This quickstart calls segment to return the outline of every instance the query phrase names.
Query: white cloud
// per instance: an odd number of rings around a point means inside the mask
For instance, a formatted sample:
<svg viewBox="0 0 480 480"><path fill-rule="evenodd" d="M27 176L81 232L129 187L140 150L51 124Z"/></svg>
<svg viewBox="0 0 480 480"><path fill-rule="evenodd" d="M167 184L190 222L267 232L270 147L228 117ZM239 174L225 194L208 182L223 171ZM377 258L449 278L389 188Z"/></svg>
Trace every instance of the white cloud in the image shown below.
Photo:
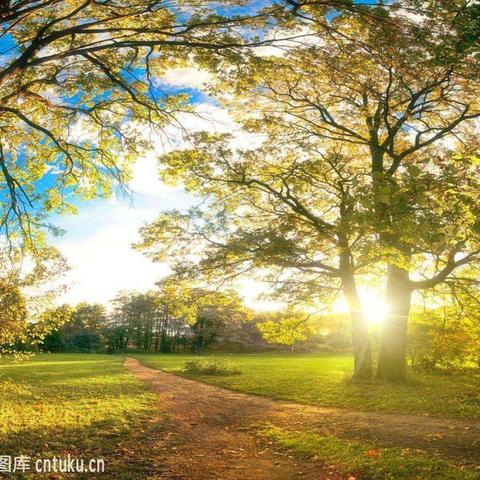
<svg viewBox="0 0 480 480"><path fill-rule="evenodd" d="M256 54L260 56L269 57L284 57L290 50L300 47L309 47L314 46L319 47L325 45L325 42L313 31L309 25L304 25L294 30L272 29L266 39L272 41L272 44L259 46L254 48Z"/></svg>
<svg viewBox="0 0 480 480"><path fill-rule="evenodd" d="M180 189L169 188L159 183L155 164L142 160L141 166L137 171L137 178L141 192L134 195L132 199L122 198L93 202L80 206L78 215L58 218L54 223L65 229L67 233L62 237L55 239L53 243L67 259L71 269L67 274L65 280L69 287L66 293L58 299L58 303L66 302L74 304L82 301L108 303L120 290L146 291L154 287L155 283L170 272L166 264L152 262L146 257L132 248L132 244L140 240L138 231L142 225L155 219L161 210L176 208L188 208L194 200ZM141 184L142 177L146 183Z"/></svg>
<svg viewBox="0 0 480 480"><path fill-rule="evenodd" d="M419 13L413 12L407 9L403 9L401 7L394 11L394 15L397 15L398 17L406 19L415 24L420 25L424 23L427 19L428 17L424 15Z"/></svg>
<svg viewBox="0 0 480 480"><path fill-rule="evenodd" d="M66 251L70 262L74 267L74 271L66 276L70 289L61 299L71 304L75 304L83 301L104 303L114 298L119 291L126 290L132 290L144 292L152 288L157 281L168 273L168 266L164 264L154 264L139 253L131 251L127 242L118 242L119 235L126 237L125 229L121 228L103 232L90 240L96 243L94 248L89 248L88 245L74 244L59 246L60 251Z"/></svg>
<svg viewBox="0 0 480 480"><path fill-rule="evenodd" d="M90 122L88 122L86 118L80 117L77 121L70 126L69 133L66 141L77 143L78 142L90 141L95 143L97 139L97 133L92 126Z"/></svg>
<svg viewBox="0 0 480 480"><path fill-rule="evenodd" d="M243 278L237 282L236 287L244 301L246 305L258 311L272 311L285 309L286 305L284 302L270 300L265 296L270 291L269 286L262 282L249 278Z"/></svg>
<svg viewBox="0 0 480 480"><path fill-rule="evenodd" d="M165 84L181 88L203 89L212 80L212 76L208 71L192 67L185 67L181 68L177 68L169 70L162 76L158 78L157 83L161 84Z"/></svg>
<svg viewBox="0 0 480 480"><path fill-rule="evenodd" d="M158 171L158 157L155 152L149 152L148 154L138 160L133 167L133 175L129 185L133 192L139 195L154 197L168 193L174 193L178 191L178 189L164 185L159 178Z"/></svg>
<svg viewBox="0 0 480 480"><path fill-rule="evenodd" d="M62 302L77 303L81 301L98 302L106 302L111 299L121 290L132 290L145 291L152 287L157 280L169 272L165 264L154 264L140 253L132 250L131 244L139 240L138 229L144 222L155 218L156 213L155 209L130 208L122 202L106 202L81 212L79 216L70 218L63 226L69 229L66 237L55 242L58 249L68 260L72 268L65 278L70 287L68 291L60 300ZM74 222L80 222L74 227Z"/></svg>
<svg viewBox="0 0 480 480"><path fill-rule="evenodd" d="M151 143L151 149L138 159L134 165L132 179L129 186L134 192L143 196L155 197L161 195L178 193L180 189L170 187L161 182L158 172L159 158L162 154L185 145L186 137L185 132L193 133L203 131L208 131L220 133L225 132L230 132L237 128L234 121L224 109L214 105L203 103L196 106L193 113L185 113L178 116L178 124L168 126L163 133L148 130L143 130L144 138Z"/></svg>
<svg viewBox="0 0 480 480"><path fill-rule="evenodd" d="M226 109L207 103L202 103L195 106L194 114L185 114L179 117L179 122L187 128L189 132L209 131L219 133L231 132L234 130L238 130L238 127Z"/></svg>

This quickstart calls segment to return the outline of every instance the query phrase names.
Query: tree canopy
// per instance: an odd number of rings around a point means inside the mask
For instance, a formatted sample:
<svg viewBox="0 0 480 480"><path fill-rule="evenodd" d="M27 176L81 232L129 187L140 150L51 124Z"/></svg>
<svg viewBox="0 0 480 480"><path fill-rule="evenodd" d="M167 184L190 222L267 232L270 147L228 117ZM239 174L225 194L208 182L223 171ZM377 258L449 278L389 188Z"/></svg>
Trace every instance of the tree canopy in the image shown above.
<svg viewBox="0 0 480 480"><path fill-rule="evenodd" d="M40 242L40 231L51 227L48 222L48 212L67 212L75 209L72 199L108 195L113 187L126 184L129 163L149 145L148 131L158 136L166 124L176 123L176 113L189 110L188 99L185 95L170 95L163 89L159 79L167 69L195 58L200 62L215 64L218 51L224 56L233 55L234 50L248 42L238 34L251 16L219 16L213 7L194 1L109 1L47 0L43 1L1 1L0 66L1 105L0 164L2 184L0 228L13 243L24 240L26 245L35 246ZM230 7L244 2L230 1Z"/></svg>
<svg viewBox="0 0 480 480"><path fill-rule="evenodd" d="M240 76L230 70L218 80L217 93L228 92L229 110L253 141L251 148L238 148L239 140L229 135L198 134L191 147L162 156L160 174L165 181L180 182L204 199L203 205L188 212L170 211L142 230L144 250L157 260L173 253L185 272L229 279L253 270L274 273L271 280L304 297L314 292L325 300L325 293L341 289L350 306L357 374L366 376L371 369L370 346L358 288L359 276L386 275L390 319L385 322L378 374L384 378L401 379L405 373L406 326L412 290L425 289L454 278L456 270L480 258L478 222L478 119L480 115L476 8L454 2L450 7L421 11L413 19L403 11L381 7L372 10L373 16L338 15L331 19L327 31L324 22L316 23L314 12L307 19L312 23L303 43L273 57L248 58Z"/></svg>

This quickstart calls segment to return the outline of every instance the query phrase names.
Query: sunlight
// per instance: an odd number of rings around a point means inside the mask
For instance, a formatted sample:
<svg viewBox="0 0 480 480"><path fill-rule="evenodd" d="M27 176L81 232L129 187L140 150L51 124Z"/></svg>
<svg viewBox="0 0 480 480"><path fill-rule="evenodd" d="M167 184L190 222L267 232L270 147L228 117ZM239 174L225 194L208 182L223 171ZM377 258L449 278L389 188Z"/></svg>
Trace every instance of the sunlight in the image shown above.
<svg viewBox="0 0 480 480"><path fill-rule="evenodd" d="M269 291L264 282L256 281L250 278L245 278L240 280L239 279L237 286L246 306L254 310L261 312L275 311L284 309L287 305L283 302L274 300L265 297Z"/></svg>
<svg viewBox="0 0 480 480"><path fill-rule="evenodd" d="M371 326L378 326L384 321L387 316L388 309L386 304L382 298L371 292L361 294L362 301L366 318L368 322Z"/></svg>
<svg viewBox="0 0 480 480"><path fill-rule="evenodd" d="M388 309L386 304L382 297L377 292L364 290L359 293L361 297L364 310L368 323L372 326L376 326L380 325L387 315ZM348 305L343 297L338 299L333 308L334 312L341 313L348 313Z"/></svg>

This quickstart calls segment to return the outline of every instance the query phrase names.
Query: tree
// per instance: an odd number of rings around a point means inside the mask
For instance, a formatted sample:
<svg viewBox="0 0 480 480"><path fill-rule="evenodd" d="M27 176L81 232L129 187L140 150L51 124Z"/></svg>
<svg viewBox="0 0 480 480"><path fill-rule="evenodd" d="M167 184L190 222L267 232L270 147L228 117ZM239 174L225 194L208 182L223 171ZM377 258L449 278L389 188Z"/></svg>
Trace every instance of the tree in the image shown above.
<svg viewBox="0 0 480 480"><path fill-rule="evenodd" d="M150 292L144 294L135 292L121 292L114 301L114 311L106 325L105 333L107 334L109 349L124 351L130 345L139 350L143 349L147 350L150 348L153 338L153 329L155 318L157 315L157 304L154 295Z"/></svg>
<svg viewBox="0 0 480 480"><path fill-rule="evenodd" d="M0 319L0 353L10 353L19 354L43 341L46 335L56 328L56 324L46 320L45 312L51 307L51 302L62 288L58 284L58 280L63 274L66 268L64 260L54 248L43 248L37 250L37 255L33 258L25 259L18 251L0 250L0 302L2 303Z"/></svg>
<svg viewBox="0 0 480 480"><path fill-rule="evenodd" d="M222 292L200 288L193 283L173 276L166 280L166 284L176 283L175 297L172 306L176 316L181 316L190 327L193 334L192 349L195 353L203 353L208 347L219 339L232 324L244 321L248 318L249 313L239 297L233 290Z"/></svg>
<svg viewBox="0 0 480 480"><path fill-rule="evenodd" d="M23 337L26 331L27 312L24 297L16 284L3 280L0 284L0 345L4 346L11 345Z"/></svg>
<svg viewBox="0 0 480 480"><path fill-rule="evenodd" d="M186 343L186 336L191 336L192 351L199 353L203 352L212 344L220 340L226 340L229 333L238 332L237 327L241 324L248 322L251 316L249 311L243 304L238 295L233 291L220 292L198 287L192 283L173 275L158 282L156 296L159 307L159 322L157 326L157 337L159 333L161 338L155 342L161 346L161 351L169 351L177 347L180 339L183 335L182 344Z"/></svg>
<svg viewBox="0 0 480 480"><path fill-rule="evenodd" d="M171 275L157 283L158 289L143 293L132 292L119 294L114 303L114 312L107 321L103 334L106 340L107 348L112 351L124 351L129 348L146 351L151 351L169 353L190 346L193 351L202 352L224 335L227 330L236 324L244 322L249 318L249 311L242 304L238 296L232 292L219 292L198 288L191 283Z"/></svg>
<svg viewBox="0 0 480 480"><path fill-rule="evenodd" d="M47 336L43 342L43 348L47 349L50 347L63 350L85 352L97 351L102 349L102 342L101 333L106 320L106 314L105 307L100 304L90 304L83 302L72 308L68 305L64 305L58 308L47 311L43 316L46 321L56 326L49 336Z"/></svg>
<svg viewBox="0 0 480 480"><path fill-rule="evenodd" d="M246 312L238 296L231 292L225 294L217 292L198 290L194 290L193 293L196 306L196 314L195 321L192 325L192 329L194 334L193 347L194 352L199 353L203 352L212 344L218 341L219 337L224 333L228 325L241 319L245 318Z"/></svg>
<svg viewBox="0 0 480 480"><path fill-rule="evenodd" d="M46 333L41 343L41 349L50 352L57 352L64 351L66 347L65 342L65 336L63 326L72 321L73 310L71 306L65 304L58 307L49 309L43 312L40 318L40 323L45 326Z"/></svg>
<svg viewBox="0 0 480 480"><path fill-rule="evenodd" d="M370 348L366 323L363 317L351 262L352 252L345 249L354 244L356 252L370 252L365 227L356 213L359 207L345 193L349 191L336 181L337 171L344 172L344 177L351 182L356 178L349 172L348 159L340 155L326 157L326 162L303 160L305 144L302 151L296 142L280 141L276 137L255 151L246 152L241 160L231 160L228 139L205 136L197 138L196 150L178 152L163 158L164 176L181 176L191 189L202 195L216 199L205 209L193 209L189 213L171 212L160 217L158 221L142 230L143 241L141 248L157 259L176 258L195 276L203 272L209 278L232 278L255 269L271 269L275 281L280 282L290 295L301 299L314 298L323 301L337 291L342 281L352 312L352 337L356 362L356 377L369 376L371 368ZM191 250L197 251L197 246L204 254L200 263L189 266L186 261ZM339 214L339 224L328 223L315 212L322 212L323 208L331 215ZM337 262L340 248L344 248L340 267Z"/></svg>
<svg viewBox="0 0 480 480"><path fill-rule="evenodd" d="M208 201L205 205L186 213L172 211L142 230L144 250L155 258L174 253L184 268L194 240L198 242L201 259L189 272L225 278L269 268L275 275L276 282L304 298L341 289L349 305L356 377L370 376L372 365L368 333L357 285L362 276L379 274L387 276L386 292L390 315L383 325L378 377L389 380L405 379L407 320L413 291L430 288L454 277L454 271L479 258L478 213L478 140L476 120L480 115L478 96L478 62L473 41L465 42L465 29L472 12L463 2L453 2L451 7L421 11L421 22L394 9L376 8L374 18L339 15L332 19L328 34L310 18L311 30L303 46L292 47L282 56L246 60L242 79L227 70L216 90L236 94L239 101L229 108L246 131L259 137L259 148L238 149L230 136L197 135L190 148L163 156L161 174L166 181L179 182Z"/></svg>
<svg viewBox="0 0 480 480"><path fill-rule="evenodd" d="M227 16L219 16L215 2L142 0L83 0L34 0L16 1L4 0L0 2L1 38L0 96L2 127L0 138L0 168L3 194L0 198L0 227L12 243L24 240L24 246L34 250L45 228L58 232L47 220L48 213L74 211L76 207L69 201L73 196L84 198L109 194L114 184L123 184L128 177L128 166L131 160L149 144L147 130L157 136L167 124L177 123L176 113L189 110L186 95L166 96L156 80L171 67L182 65L194 59L201 65L216 69L227 58L240 66L237 49L269 43L273 41L260 38L272 29L286 32L293 17L298 22L308 22L315 18L318 25L329 28L328 14L333 11L346 11L353 15L371 16L370 9L341 0L328 0L320 3L283 0L272 4L260 11L253 1L229 0L222 10ZM236 15L236 7L248 5L245 16ZM249 37L249 27L258 28L258 37ZM464 28L464 44L472 35L471 29Z"/></svg>
<svg viewBox="0 0 480 480"><path fill-rule="evenodd" d="M170 276L158 282L157 287L156 295L159 312L156 329L155 342L155 351L169 352L178 350L180 346L186 347L188 341L191 334L191 325L195 311L190 294L190 290L174 276Z"/></svg>
<svg viewBox="0 0 480 480"><path fill-rule="evenodd" d="M416 306L412 308L409 335L408 353L411 364L414 368L422 368L431 369L435 368L452 369L462 368L479 363L480 319L478 312L479 299L478 292L478 283L469 285L468 291L460 290L457 282L445 284L431 292L424 292L424 307Z"/></svg>
<svg viewBox="0 0 480 480"><path fill-rule="evenodd" d="M296 315L292 313L280 317L277 321L269 320L257 324L257 327L260 331L267 342L290 346L292 354L298 341L306 341L311 333L311 327L308 325L307 320L304 315Z"/></svg>
<svg viewBox="0 0 480 480"><path fill-rule="evenodd" d="M71 320L73 324L81 328L86 328L95 331L100 330L104 325L106 318L106 310L104 305L100 304L90 304L83 302L76 306L72 314L72 318Z"/></svg>
<svg viewBox="0 0 480 480"><path fill-rule="evenodd" d="M178 281L174 281L169 277L158 283L158 289L144 293L132 292L123 292L113 301L114 311L107 321L106 327L103 332L109 351L123 351L132 347L139 350L161 352L170 352L178 350L181 346L185 347L187 340L187 336L191 334L187 319L193 315L193 308L191 304L191 298L187 296Z"/></svg>

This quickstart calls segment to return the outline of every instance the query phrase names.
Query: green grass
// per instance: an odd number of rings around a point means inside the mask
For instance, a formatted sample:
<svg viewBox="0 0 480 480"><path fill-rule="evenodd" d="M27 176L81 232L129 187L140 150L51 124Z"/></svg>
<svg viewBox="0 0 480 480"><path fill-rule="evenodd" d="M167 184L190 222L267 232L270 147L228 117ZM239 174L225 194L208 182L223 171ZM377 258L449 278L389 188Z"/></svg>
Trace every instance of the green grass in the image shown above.
<svg viewBox="0 0 480 480"><path fill-rule="evenodd" d="M118 356L65 354L42 354L20 363L0 364L0 455L25 455L35 458L47 458L70 455L83 458L105 458L106 470L102 477L107 479L149 479L147 472L153 468L149 456L149 446L162 419L152 405L155 398L142 383L135 379L122 365L123 358ZM44 476L31 473L32 478L69 478L58 476Z"/></svg>
<svg viewBox="0 0 480 480"><path fill-rule="evenodd" d="M42 354L23 362L0 365L0 455L26 455L35 459L67 456L105 459L106 471L100 478L124 480L157 479L162 466L162 454L155 446L168 429L168 419L163 416L153 395L122 366L122 356L65 354ZM453 377L412 373L409 384L394 387L379 382L364 386L348 382L352 361L346 356L322 355L266 355L229 355L228 364L241 372L235 375L187 374L193 378L234 389L308 403L396 411L478 417L480 381L478 375ZM323 437L307 432L297 433L271 428L263 434L274 442L299 454L313 456L326 465L334 465L344 474L372 480L425 480L430 479L455 480L471 480L480 478L480 472L466 469L460 470L446 461L429 458L398 449L375 449L370 446L333 437ZM135 355L146 365L182 374L186 362L192 360L193 355ZM31 473L22 478L44 479L85 478Z"/></svg>
<svg viewBox="0 0 480 480"><path fill-rule="evenodd" d="M352 359L348 356L327 354L313 355L255 354L228 355L230 365L241 370L240 374L228 376L217 376L183 372L184 365L195 357L191 355L139 354L135 355L144 365L184 375L198 380L236 390L304 403L359 409L472 418L480 416L480 375L477 373L469 375L450 376L409 371L409 381L403 385L393 385L375 381L365 385L352 383L350 377L352 370Z"/></svg>
<svg viewBox="0 0 480 480"><path fill-rule="evenodd" d="M397 448L377 448L361 443L338 438L331 436L321 436L308 432L291 432L273 427L266 429L261 435L272 441L276 444L291 451L296 455L311 457L347 476L351 476L358 479L379 480L478 480L480 476L480 471L470 468L460 468L444 460L428 457Z"/></svg>

